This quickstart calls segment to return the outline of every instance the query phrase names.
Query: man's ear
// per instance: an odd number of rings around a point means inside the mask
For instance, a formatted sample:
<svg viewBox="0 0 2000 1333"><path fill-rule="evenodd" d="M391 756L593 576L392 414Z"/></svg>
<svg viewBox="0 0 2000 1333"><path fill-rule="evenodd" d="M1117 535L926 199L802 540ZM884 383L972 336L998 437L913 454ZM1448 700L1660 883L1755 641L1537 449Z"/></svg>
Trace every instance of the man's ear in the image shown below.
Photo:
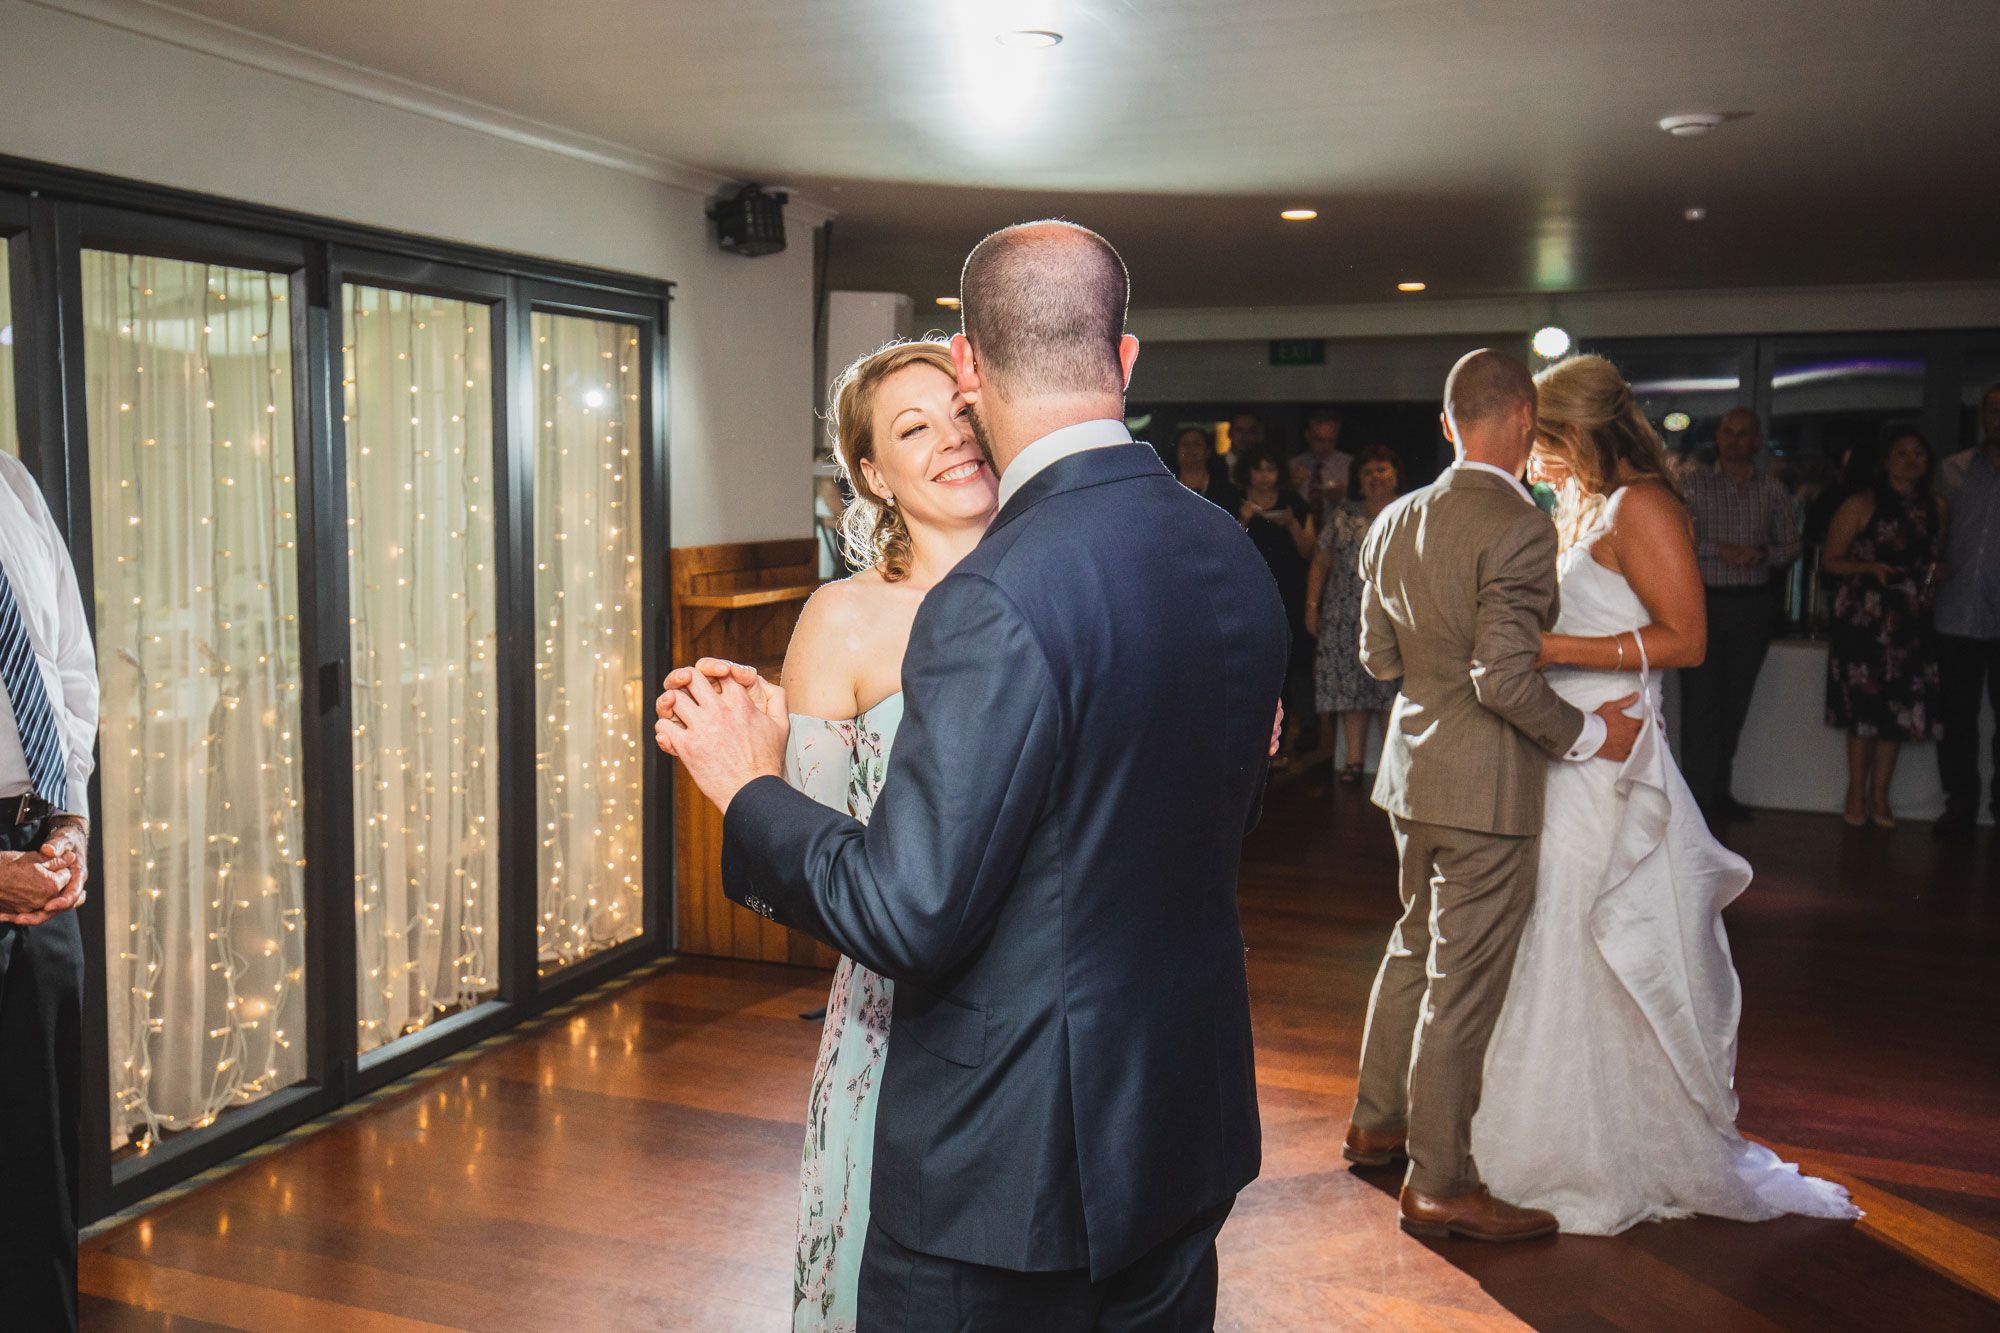
<svg viewBox="0 0 2000 1333"><path fill-rule="evenodd" d="M1122 387L1129 389L1129 384L1140 349L1139 339L1132 335L1126 334L1121 336L1119 347L1119 358L1121 365Z"/></svg>
<svg viewBox="0 0 2000 1333"><path fill-rule="evenodd" d="M1446 441L1454 446L1458 445L1459 441L1455 433L1450 419L1447 413L1441 411L1439 415L1440 429Z"/></svg>
<svg viewBox="0 0 2000 1333"><path fill-rule="evenodd" d="M951 336L948 346L957 376L958 388L968 405L976 405L983 386L975 352L967 336L963 332Z"/></svg>

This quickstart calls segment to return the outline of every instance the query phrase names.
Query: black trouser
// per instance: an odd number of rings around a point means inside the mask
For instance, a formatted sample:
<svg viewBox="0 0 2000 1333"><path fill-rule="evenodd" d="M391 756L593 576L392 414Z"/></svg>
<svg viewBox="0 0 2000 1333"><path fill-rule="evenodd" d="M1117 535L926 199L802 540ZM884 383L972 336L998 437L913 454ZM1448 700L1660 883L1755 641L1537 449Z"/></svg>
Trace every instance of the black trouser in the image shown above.
<svg viewBox="0 0 2000 1333"><path fill-rule="evenodd" d="M1681 670L1682 754L1684 776L1697 800L1705 804L1730 799L1735 754L1757 679L1772 642L1774 609L1769 587L1706 589L1707 649L1702 664Z"/></svg>
<svg viewBox="0 0 2000 1333"><path fill-rule="evenodd" d="M1937 753L1941 781L1944 788L1948 815L1971 815L1977 812L1982 790L1978 743L1983 693L1991 701L2000 723L2000 639L1979 639L1941 634L1935 636L1940 673L1939 710L1942 734ZM1996 775L1993 804L2000 818L2000 727L1996 728L1992 749Z"/></svg>
<svg viewBox="0 0 2000 1333"><path fill-rule="evenodd" d="M0 1325L27 1330L74 1330L77 1325L77 1214L79 1205L80 1013L84 976L82 943L76 913L69 910L36 927L0 924L0 1312ZM41 845L45 824L0 828L0 850L25 850Z"/></svg>
<svg viewBox="0 0 2000 1333"><path fill-rule="evenodd" d="M921 1254L904 1247L871 1222L866 1238L857 1293L857 1333L1086 1333L1209 1333L1213 1329L1218 1287L1215 1240L1234 1203L1234 1198L1197 1215L1176 1233L1129 1266L1095 1283L1084 1269L1024 1273Z"/></svg>

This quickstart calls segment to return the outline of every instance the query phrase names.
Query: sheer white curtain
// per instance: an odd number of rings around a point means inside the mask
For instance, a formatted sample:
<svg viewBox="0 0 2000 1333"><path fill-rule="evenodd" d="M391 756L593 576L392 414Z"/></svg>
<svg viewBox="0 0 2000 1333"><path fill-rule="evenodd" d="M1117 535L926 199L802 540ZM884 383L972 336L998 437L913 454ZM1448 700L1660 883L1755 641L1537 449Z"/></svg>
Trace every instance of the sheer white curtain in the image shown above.
<svg viewBox="0 0 2000 1333"><path fill-rule="evenodd" d="M490 312L484 305L350 285L343 290L348 535L355 813L358 1049L365 1052L497 993L498 903L494 838L498 817Z"/></svg>
<svg viewBox="0 0 2000 1333"><path fill-rule="evenodd" d="M532 318L536 373L536 579L537 779L540 822L538 952L544 973L641 933L643 760L651 729L642 650L639 333L635 327L607 321L537 312Z"/></svg>
<svg viewBox="0 0 2000 1333"><path fill-rule="evenodd" d="M162 1132L197 1126L302 1078L305 1058L302 791L290 328L283 275L86 250L82 279L102 718L100 733L103 864L98 867L106 917L112 1144L149 1147Z"/></svg>

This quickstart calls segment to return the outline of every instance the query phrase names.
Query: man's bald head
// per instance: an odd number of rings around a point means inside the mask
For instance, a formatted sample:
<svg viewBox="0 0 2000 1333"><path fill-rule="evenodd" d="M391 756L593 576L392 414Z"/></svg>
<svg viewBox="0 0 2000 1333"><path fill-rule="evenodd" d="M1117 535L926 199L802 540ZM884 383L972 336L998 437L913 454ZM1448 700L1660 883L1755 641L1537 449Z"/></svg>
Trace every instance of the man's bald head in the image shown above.
<svg viewBox="0 0 2000 1333"><path fill-rule="evenodd" d="M1071 223L1049 220L1019 224L988 235L968 256L961 277L961 312L965 332L984 376L1003 398L1052 397L1085 394L1123 394L1124 378L1119 349L1129 291L1128 272L1116 251L1098 234Z"/></svg>
<svg viewBox="0 0 2000 1333"><path fill-rule="evenodd" d="M1447 377L1443 410L1456 429L1461 431L1477 423L1487 421L1525 405L1532 409L1536 406L1537 394L1533 378L1521 361L1501 351L1483 348L1468 353L1457 362Z"/></svg>

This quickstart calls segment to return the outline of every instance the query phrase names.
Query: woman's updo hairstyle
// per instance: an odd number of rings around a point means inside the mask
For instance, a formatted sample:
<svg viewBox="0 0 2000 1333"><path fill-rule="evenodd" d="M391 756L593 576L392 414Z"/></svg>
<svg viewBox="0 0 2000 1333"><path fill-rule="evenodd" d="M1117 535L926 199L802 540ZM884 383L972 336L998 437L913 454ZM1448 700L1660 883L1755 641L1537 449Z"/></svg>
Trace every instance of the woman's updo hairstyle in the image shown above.
<svg viewBox="0 0 2000 1333"><path fill-rule="evenodd" d="M896 582L908 576L912 560L911 535L899 508L871 489L860 463L874 458L876 445L872 432L876 394L884 380L911 365L928 365L956 382L956 371L946 344L933 340L895 341L854 361L835 381L830 394L829 428L841 474L853 498L842 514L840 524L843 547L849 564L856 569L879 568L887 581Z"/></svg>
<svg viewBox="0 0 2000 1333"><path fill-rule="evenodd" d="M1558 499L1558 526L1566 545L1587 529L1625 465L1635 474L1657 480L1678 499L1683 498L1673 476L1662 441L1634 399L1631 388L1612 363L1596 355L1579 355L1562 360L1537 374L1536 443L1560 456L1568 464L1573 482Z"/></svg>

